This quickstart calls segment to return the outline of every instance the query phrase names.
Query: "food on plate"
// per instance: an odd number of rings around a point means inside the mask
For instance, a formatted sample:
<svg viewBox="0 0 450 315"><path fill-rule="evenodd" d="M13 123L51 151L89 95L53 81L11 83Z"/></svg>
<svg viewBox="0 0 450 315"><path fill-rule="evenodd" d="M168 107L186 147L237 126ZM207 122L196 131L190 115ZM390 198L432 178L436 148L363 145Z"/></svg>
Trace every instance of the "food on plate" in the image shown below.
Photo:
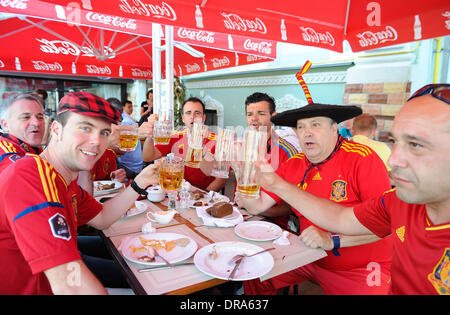
<svg viewBox="0 0 450 315"><path fill-rule="evenodd" d="M114 183L107 184L97 183L95 188L100 191L102 190L106 190L115 188L115 183L113 182Z"/></svg>
<svg viewBox="0 0 450 315"><path fill-rule="evenodd" d="M151 247L152 249L159 250L163 249L167 252L169 252L175 248L177 244L172 240L173 241L159 240L148 240L141 236L139 237L141 244L145 247ZM133 250L133 244L129 247Z"/></svg>
<svg viewBox="0 0 450 315"><path fill-rule="evenodd" d="M207 209L206 210L207 213L214 217L218 218L222 218L233 213L233 209L232 205L226 202L218 202L213 206Z"/></svg>
<svg viewBox="0 0 450 315"><path fill-rule="evenodd" d="M176 245L181 247L185 247L190 243L190 239L186 238L179 238L181 239L177 239L173 241Z"/></svg>
<svg viewBox="0 0 450 315"><path fill-rule="evenodd" d="M193 190L195 191L190 192L191 199L194 200L198 200L202 198L203 198L204 194L202 191L198 190Z"/></svg>
<svg viewBox="0 0 450 315"><path fill-rule="evenodd" d="M213 246L213 248L211 252L208 254L210 255L208 255L211 260L216 260L218 255L216 248L216 246Z"/></svg>
<svg viewBox="0 0 450 315"><path fill-rule="evenodd" d="M197 202L193 203L193 206L197 207L202 206L205 204L201 201L195 201Z"/></svg>
<svg viewBox="0 0 450 315"><path fill-rule="evenodd" d="M155 261L155 250L151 247L150 246L136 247L132 245L130 247L138 260L144 262L151 262Z"/></svg>

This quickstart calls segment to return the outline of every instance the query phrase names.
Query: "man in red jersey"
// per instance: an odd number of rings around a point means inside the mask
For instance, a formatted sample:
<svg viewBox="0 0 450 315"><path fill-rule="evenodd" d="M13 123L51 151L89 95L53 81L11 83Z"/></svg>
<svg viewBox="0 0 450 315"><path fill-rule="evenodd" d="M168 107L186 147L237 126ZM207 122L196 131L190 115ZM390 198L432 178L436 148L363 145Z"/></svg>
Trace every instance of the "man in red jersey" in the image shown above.
<svg viewBox="0 0 450 315"><path fill-rule="evenodd" d="M313 103L301 108L284 112L272 117L272 123L295 128L303 153L298 154L279 166L276 173L299 190L303 190L320 197L328 199L338 204L353 205L380 195L390 187L388 174L381 159L369 147L346 140L339 135L337 123L361 114L361 109L355 106L322 105ZM244 206L251 214L279 215L282 210L288 211L291 206L300 221L300 239L313 248L319 247L327 250L328 256L320 260L263 282L256 280L244 282L245 294L274 294L280 288L300 282L307 279L317 282L327 294L386 294L388 287L389 271L392 249L388 240L380 240L374 236L353 236L338 234L333 230L324 230L322 226L313 224L300 213L299 209L292 203L283 201L283 197L262 188L260 199L254 200L237 198L238 204ZM367 280L371 271L367 266L375 262L379 272L379 281L373 283ZM276 204L280 206L271 209Z"/></svg>
<svg viewBox="0 0 450 315"><path fill-rule="evenodd" d="M51 128L52 136L48 146L41 155L29 154L16 160L3 170L0 185L0 247L0 279L0 294L105 294L103 286L89 270L81 259L77 246L76 227L86 224L98 229L105 229L122 216L130 207L145 187L158 182L155 166L149 166L141 172L127 189L102 205L78 186L75 180L79 171L89 171L106 149L112 123L117 123L121 114L102 98L86 92L75 92L64 95L59 104L57 117Z"/></svg>
<svg viewBox="0 0 450 315"><path fill-rule="evenodd" d="M297 209L307 218L323 228L350 235L358 235L372 233L380 237L385 237L392 234L394 248L392 260L390 294L449 294L450 252L450 167L450 84L433 84L425 86L413 94L395 117L390 137L393 143L392 152L388 163L392 170L392 179L396 188L376 198L357 205L346 207L312 195L285 181L270 170L267 164L261 165L262 170L267 171L262 178L264 187L282 198ZM366 178L370 183L374 178Z"/></svg>
<svg viewBox="0 0 450 315"><path fill-rule="evenodd" d="M192 128L194 119L201 119L202 123L206 120L205 106L201 100L195 97L191 97L185 101L182 107L182 119L186 127L184 130L174 132L168 145L155 145L152 137L147 137L144 143L143 150L143 158L144 162L151 162L160 158L172 152L176 155L184 157L188 147L188 143L187 130ZM216 178L205 173L199 168L190 167L185 165L184 178L194 186L207 191L219 191L224 187L226 180L221 178ZM214 155L216 135L208 131L208 135L204 139L204 148ZM156 116L154 114L150 116L149 121L153 124Z"/></svg>

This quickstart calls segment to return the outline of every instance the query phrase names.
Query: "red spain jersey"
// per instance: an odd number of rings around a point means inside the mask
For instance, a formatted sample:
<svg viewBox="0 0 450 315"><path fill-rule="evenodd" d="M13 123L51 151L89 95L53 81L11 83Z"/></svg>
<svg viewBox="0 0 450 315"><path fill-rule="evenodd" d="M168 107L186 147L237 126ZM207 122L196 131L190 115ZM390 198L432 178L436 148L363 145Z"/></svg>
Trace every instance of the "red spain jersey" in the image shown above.
<svg viewBox="0 0 450 315"><path fill-rule="evenodd" d="M187 130L185 129L181 131L175 131L172 135L169 144L165 145L154 145L162 154L163 157L170 153L174 153L175 156L179 156L185 159L188 143ZM184 179L188 181L192 185L196 187L204 190L208 187L210 183L214 181L215 177L211 176L208 176L202 172L200 168L194 168L185 166L184 171ZM208 137L204 138L203 146L209 151L213 154L215 152L216 134L212 133L208 133ZM184 150L186 147L186 151Z"/></svg>
<svg viewBox="0 0 450 315"><path fill-rule="evenodd" d="M115 171L117 168L117 157L113 150L107 148L104 153L91 170L92 178L93 181L104 180L109 180L111 172Z"/></svg>
<svg viewBox="0 0 450 315"><path fill-rule="evenodd" d="M14 155L23 156L27 153L40 154L43 150L40 148L35 148L12 135L4 133L0 133L0 171L10 164L11 160L17 159L17 156L12 156Z"/></svg>
<svg viewBox="0 0 450 315"><path fill-rule="evenodd" d="M304 190L316 196L328 199L344 206L352 206L372 198L382 195L384 191L390 189L390 182L388 174L383 162L369 147L346 140L344 140L339 148L329 160L322 164L313 167L307 172L311 165L304 153L298 154L282 164L276 173L290 183L300 186L305 173L307 173L303 186ZM335 256L331 251L327 252L328 256L316 262L319 266L331 270L346 270L361 267L365 268L369 262L387 262L391 261L392 247L390 239L385 239L369 244L338 249L341 256ZM300 232L314 224L304 217L297 209L293 209L300 221ZM282 199L274 194L262 189L279 204Z"/></svg>
<svg viewBox="0 0 450 315"><path fill-rule="evenodd" d="M29 155L23 158L18 159L2 172L2 180L0 184L0 246L0 294L53 294L44 271L62 264L81 259L77 249L77 227L87 223L101 211L102 206L85 191L74 181L67 186L60 174L47 162L36 155Z"/></svg>
<svg viewBox="0 0 450 315"><path fill-rule="evenodd" d="M361 223L375 234L380 237L392 234L394 248L391 269L391 280L390 294L446 294L450 294L450 222L438 225L431 224L427 214L425 205L409 204L398 199L394 189L381 196L354 207L354 214Z"/></svg>

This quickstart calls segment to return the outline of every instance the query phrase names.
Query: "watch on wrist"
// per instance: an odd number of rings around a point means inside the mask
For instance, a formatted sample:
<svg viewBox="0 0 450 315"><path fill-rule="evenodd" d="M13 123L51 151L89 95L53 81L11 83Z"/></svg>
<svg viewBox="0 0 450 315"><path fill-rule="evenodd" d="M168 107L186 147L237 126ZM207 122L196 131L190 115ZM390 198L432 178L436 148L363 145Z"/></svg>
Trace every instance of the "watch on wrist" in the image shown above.
<svg viewBox="0 0 450 315"><path fill-rule="evenodd" d="M330 232L330 237L333 242L334 247L333 245L332 253L336 256L340 256L340 254L338 250L340 247L340 235L336 234L331 234Z"/></svg>
<svg viewBox="0 0 450 315"><path fill-rule="evenodd" d="M148 194L146 190L141 188L142 187L139 187L137 183L136 184L135 180L132 180L130 185L132 189L136 192L141 195L147 196Z"/></svg>

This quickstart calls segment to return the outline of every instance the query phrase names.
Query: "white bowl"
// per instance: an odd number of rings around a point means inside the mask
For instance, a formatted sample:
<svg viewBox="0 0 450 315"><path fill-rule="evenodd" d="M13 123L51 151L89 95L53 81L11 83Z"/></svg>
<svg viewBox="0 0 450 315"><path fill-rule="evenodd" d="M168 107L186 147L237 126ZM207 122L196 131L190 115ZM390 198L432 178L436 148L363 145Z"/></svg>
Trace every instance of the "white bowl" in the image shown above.
<svg viewBox="0 0 450 315"><path fill-rule="evenodd" d="M147 199L152 202L160 202L164 200L165 198L165 194L164 190L162 190L160 186L153 186L147 189L148 196L147 194Z"/></svg>

